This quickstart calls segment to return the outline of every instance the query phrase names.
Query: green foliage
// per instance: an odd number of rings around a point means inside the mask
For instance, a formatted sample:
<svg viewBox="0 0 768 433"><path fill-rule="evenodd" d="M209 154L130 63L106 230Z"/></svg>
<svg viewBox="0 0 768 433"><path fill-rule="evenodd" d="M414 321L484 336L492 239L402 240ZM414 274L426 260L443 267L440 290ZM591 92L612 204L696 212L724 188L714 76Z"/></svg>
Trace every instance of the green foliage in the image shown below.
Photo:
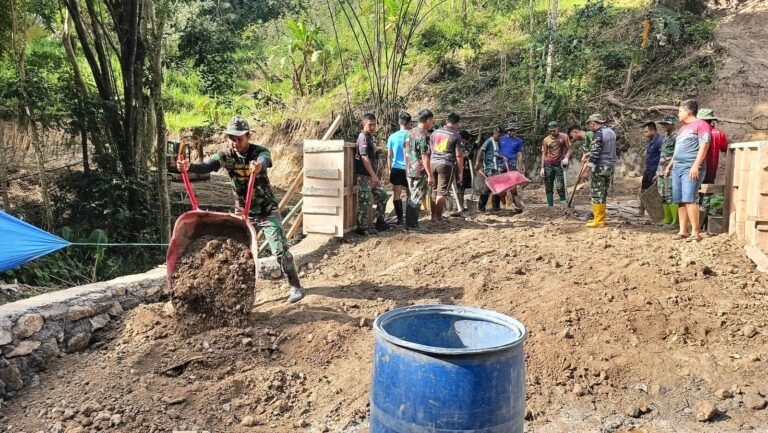
<svg viewBox="0 0 768 433"><path fill-rule="evenodd" d="M29 104L38 119L47 125L54 125L66 121L71 114L72 102L74 97L68 69L61 44L47 37L43 37L27 44L25 58L26 84L26 90L29 96ZM0 63L0 111L12 112L20 110L22 98L21 88L15 65L12 58L8 57Z"/></svg>

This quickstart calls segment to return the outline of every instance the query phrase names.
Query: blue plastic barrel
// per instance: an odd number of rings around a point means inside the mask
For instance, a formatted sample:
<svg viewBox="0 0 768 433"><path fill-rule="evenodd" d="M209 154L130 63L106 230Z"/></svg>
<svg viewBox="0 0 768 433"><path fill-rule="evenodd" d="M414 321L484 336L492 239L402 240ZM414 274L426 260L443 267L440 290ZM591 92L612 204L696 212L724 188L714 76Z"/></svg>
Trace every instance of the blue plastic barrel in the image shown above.
<svg viewBox="0 0 768 433"><path fill-rule="evenodd" d="M442 305L425 305L392 310L378 317L374 323L376 338L371 390L370 433L523 433L525 408L525 373L523 344L527 334L525 328L519 321L498 313L476 308Z"/></svg>

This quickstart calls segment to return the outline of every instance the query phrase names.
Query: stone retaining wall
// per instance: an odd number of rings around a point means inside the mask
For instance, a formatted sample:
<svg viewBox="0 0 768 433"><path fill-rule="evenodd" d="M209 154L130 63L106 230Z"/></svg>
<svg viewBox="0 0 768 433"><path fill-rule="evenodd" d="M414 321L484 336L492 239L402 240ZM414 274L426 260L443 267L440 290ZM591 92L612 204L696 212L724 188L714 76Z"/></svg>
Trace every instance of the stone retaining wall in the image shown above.
<svg viewBox="0 0 768 433"><path fill-rule="evenodd" d="M13 397L17 391L25 386L38 383L37 373L44 370L51 360L65 353L74 353L86 349L108 323L139 304L157 302L168 298L169 292L166 283L166 267L160 267L146 273L127 276L113 280L44 294L0 306L0 399ZM302 266L320 259L327 247L338 245L338 239L322 236L309 236L291 248L297 266ZM260 278L281 278L282 273L274 257L259 259Z"/></svg>
<svg viewBox="0 0 768 433"><path fill-rule="evenodd" d="M37 373L45 369L49 362L63 353L83 351L106 324L123 314L125 310L131 309L142 303L159 301L168 296L165 268L158 268L146 273L123 277L113 280L49 293L0 306L0 399L13 397L22 387L38 382Z"/></svg>

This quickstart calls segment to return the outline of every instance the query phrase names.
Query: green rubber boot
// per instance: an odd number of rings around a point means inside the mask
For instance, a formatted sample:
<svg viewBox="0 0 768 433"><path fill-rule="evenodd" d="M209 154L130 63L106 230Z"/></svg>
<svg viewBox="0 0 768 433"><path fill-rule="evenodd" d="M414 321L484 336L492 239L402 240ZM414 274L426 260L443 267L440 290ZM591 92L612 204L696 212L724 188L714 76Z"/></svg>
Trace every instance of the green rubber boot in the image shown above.
<svg viewBox="0 0 768 433"><path fill-rule="evenodd" d="M546 193L546 196L547 204L549 207L553 207L554 203L554 197L553 193Z"/></svg>
<svg viewBox="0 0 768 433"><path fill-rule="evenodd" d="M677 204L669 204L670 214L671 212L672 221L668 224L664 226L665 228L672 229L677 229L678 227L678 215L679 205Z"/></svg>
<svg viewBox="0 0 768 433"><path fill-rule="evenodd" d="M658 224L662 226L670 224L673 221L671 211L670 204L666 203L662 205L664 213L664 219Z"/></svg>

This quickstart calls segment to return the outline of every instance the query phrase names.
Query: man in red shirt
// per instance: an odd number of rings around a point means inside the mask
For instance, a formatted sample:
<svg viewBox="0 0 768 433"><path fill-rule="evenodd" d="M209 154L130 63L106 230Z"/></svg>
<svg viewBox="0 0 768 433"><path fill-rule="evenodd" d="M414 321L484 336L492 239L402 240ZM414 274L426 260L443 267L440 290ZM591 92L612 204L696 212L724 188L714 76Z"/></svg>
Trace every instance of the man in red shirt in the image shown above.
<svg viewBox="0 0 768 433"><path fill-rule="evenodd" d="M712 127L711 136L711 142L706 159L706 165L707 169L703 184L713 184L715 181L719 163L720 153L727 151L729 144L726 134L721 130L716 127L717 117L715 117L713 110L708 108L702 108L699 112L698 118L707 122Z"/></svg>

